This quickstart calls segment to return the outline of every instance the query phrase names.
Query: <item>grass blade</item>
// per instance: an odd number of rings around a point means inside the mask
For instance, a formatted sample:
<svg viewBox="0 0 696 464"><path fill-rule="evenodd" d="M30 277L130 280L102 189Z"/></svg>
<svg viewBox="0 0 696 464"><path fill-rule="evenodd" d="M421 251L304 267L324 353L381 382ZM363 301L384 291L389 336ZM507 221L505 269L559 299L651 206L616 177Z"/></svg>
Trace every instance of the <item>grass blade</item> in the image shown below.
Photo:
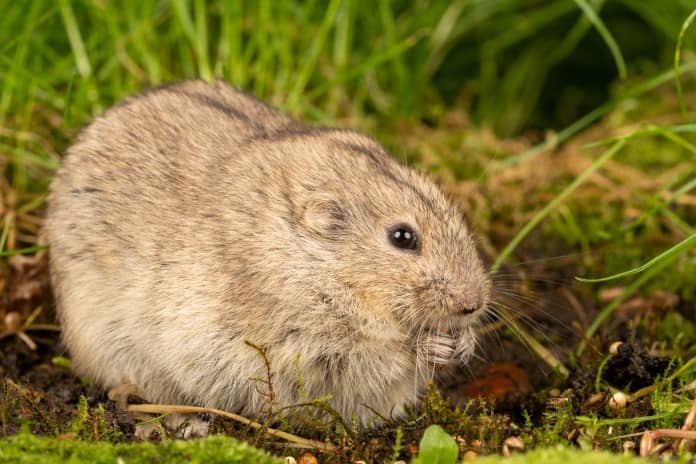
<svg viewBox="0 0 696 464"><path fill-rule="evenodd" d="M495 261L491 268L491 273L496 273L502 264L526 236L545 218L561 203L572 193L593 173L607 161L623 148L626 142L625 140L620 140L607 150L589 167L583 172L569 185L545 207L534 216L507 245L499 255Z"/></svg>
<svg viewBox="0 0 696 464"><path fill-rule="evenodd" d="M286 106L290 109L296 108L299 102L300 97L308 82L314 69L331 27L335 20L338 9L340 5L340 0L332 0L327 9L327 11L315 37L311 48L302 68L298 75L294 85L289 94Z"/></svg>
<svg viewBox="0 0 696 464"><path fill-rule="evenodd" d="M629 140L646 136L661 135L667 137L696 155L696 147L680 137L672 139L671 135L681 133L696 133L696 124L686 124L667 127L662 127L650 124L643 129L640 129L623 136L609 138L590 143L583 145L583 148L592 148L612 144L619 140Z"/></svg>
<svg viewBox="0 0 696 464"><path fill-rule="evenodd" d="M71 3L66 0L60 0L59 7L71 48L73 52L78 72L84 78L88 78L92 73L92 68L86 50Z"/></svg>
<svg viewBox="0 0 696 464"><path fill-rule="evenodd" d="M626 232L633 229L645 223L647 219L661 213L678 198L696 188L696 177L694 177L676 190L671 193L668 197L663 200L659 200L661 194L668 192L671 186L667 186L660 190L655 197L652 208L633 221L621 227L620 232ZM696 172L696 167L686 173L689 176Z"/></svg>
<svg viewBox="0 0 696 464"><path fill-rule="evenodd" d="M620 96L600 106L560 131L554 136L514 156L507 158L488 169L488 173L494 173L534 157L549 150L554 149L561 144L584 129L597 120L611 111L626 100L639 97L660 86L674 78L674 71L669 69L646 81L630 89ZM696 69L696 60L690 60L679 68L679 76Z"/></svg>
<svg viewBox="0 0 696 464"><path fill-rule="evenodd" d="M11 229L14 217L13 213L8 213L5 218L5 222L0 239L0 252L4 252L3 251L6 245L9 234L10 229Z"/></svg>
<svg viewBox="0 0 696 464"><path fill-rule="evenodd" d="M676 255L678 255L696 245L696 234L694 234L642 265L626 271L602 278L589 278L575 277L576 280L587 283L593 283L610 281L637 274L642 272L648 269L662 261Z"/></svg>
<svg viewBox="0 0 696 464"><path fill-rule="evenodd" d="M39 246L33 246L19 249L11 250L7 250L0 252L0 257L5 257L17 255L29 254L37 252L43 250L47 248L44 244Z"/></svg>
<svg viewBox="0 0 696 464"><path fill-rule="evenodd" d="M181 0L172 0L173 7L180 25L185 35L188 39L195 55L198 71L204 80L209 81L213 81L213 74L210 68L208 57L207 42L207 31L204 20L200 19L203 13L204 5L200 2L194 2L194 14L195 18L192 19L189 9L189 3Z"/></svg>
<svg viewBox="0 0 696 464"><path fill-rule="evenodd" d="M577 5L581 9L603 38L609 49L615 61L619 74L622 79L626 78L626 67L624 59L618 46L615 40L608 29L589 3L585 0L574 0Z"/></svg>
<svg viewBox="0 0 696 464"><path fill-rule="evenodd" d="M318 85L306 93L306 99L311 100L320 96L339 84L343 83L363 75L369 70L403 53L410 48L417 44L420 39L426 35L423 30L386 49L373 55L368 59L347 71L337 76L337 78L327 82Z"/></svg>
<svg viewBox="0 0 696 464"><path fill-rule="evenodd" d="M675 50L674 63L674 77L678 95L681 110L685 118L690 121L694 121L688 112L685 102L682 88L680 80L680 74L679 70L681 57L681 51L683 38L686 32L696 17L696 9L694 9L684 22L680 30Z"/></svg>
<svg viewBox="0 0 696 464"><path fill-rule="evenodd" d="M591 339L605 320L615 311L617 307L629 297L632 293L674 261L678 255L671 255L651 267L643 274L624 290L624 292L613 300L601 310L585 333L585 338L581 343L576 351L576 355L579 356L583 353L587 345L587 341Z"/></svg>
<svg viewBox="0 0 696 464"><path fill-rule="evenodd" d="M63 121L66 126L70 127L71 117L71 112L73 92L73 88L74 76L71 76L68 83L68 87L66 93L64 106Z"/></svg>

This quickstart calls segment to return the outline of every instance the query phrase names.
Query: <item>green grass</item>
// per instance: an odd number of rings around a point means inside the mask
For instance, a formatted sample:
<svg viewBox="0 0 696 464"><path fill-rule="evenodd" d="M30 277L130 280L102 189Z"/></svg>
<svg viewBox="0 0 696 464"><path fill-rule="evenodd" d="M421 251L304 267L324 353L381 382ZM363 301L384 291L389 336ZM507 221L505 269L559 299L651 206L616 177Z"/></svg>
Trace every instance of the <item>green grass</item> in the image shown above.
<svg viewBox="0 0 696 464"><path fill-rule="evenodd" d="M120 2L39 0L30 2L7 2L0 17L0 193L3 227L0 239L3 284L11 271L5 258L42 249L37 239L47 187L64 151L81 126L123 97L151 86L188 78L225 79L306 120L354 127L371 133L388 146L397 157L431 173L465 207L495 271L519 273L522 284L534 284L534 272L519 263L562 255L571 256L562 274L589 278L568 288L590 308L589 320L578 328L576 344L566 353L555 352L550 341L532 337L512 311L509 326L562 374L575 368L599 371L613 328L620 322L637 342L657 346L660 353L673 358L677 376L648 395L657 418L624 422L605 410L579 415L563 408L547 412L546 426L534 429L517 423L528 445L542 447L566 442L567 428L579 428L585 444L617 451L620 445L606 429L629 433L655 425L679 428L687 410L688 394L673 390L694 380L694 324L673 308L666 314L648 310L638 319L623 322L616 314L625 302L643 296L646 307L656 289L677 296L685 308L696 304L694 237L696 230L696 129L689 108L694 108L696 34L692 1L594 0L384 1L159 1L125 0ZM75 459L96 451L110 457L154 453L152 445L114 447L55 441L39 442L25 434L12 440L10 450L67 453ZM444 406L430 407L428 421L443 421L452 433L471 434L481 422L468 423ZM199 455L177 442L166 442L160 449L174 458ZM599 292L619 286L624 289L608 301L599 301ZM493 437L486 451L498 451L502 436ZM597 376L600 390L614 389ZM225 449L224 438L207 441ZM568 459L568 450L550 451Z"/></svg>

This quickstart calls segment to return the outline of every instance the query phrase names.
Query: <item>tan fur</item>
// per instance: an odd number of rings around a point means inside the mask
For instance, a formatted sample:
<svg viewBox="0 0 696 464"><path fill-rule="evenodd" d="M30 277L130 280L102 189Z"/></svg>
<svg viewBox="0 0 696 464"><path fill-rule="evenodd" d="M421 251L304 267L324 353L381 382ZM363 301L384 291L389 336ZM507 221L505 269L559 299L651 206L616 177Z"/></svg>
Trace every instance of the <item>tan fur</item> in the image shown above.
<svg viewBox="0 0 696 464"><path fill-rule="evenodd" d="M402 414L404 405L413 402L432 373L433 363L468 357L476 344L472 327L485 309L491 285L461 214L426 177L396 163L376 141L351 131L305 126L246 94L221 83L190 81L130 98L86 127L68 153L51 187L46 233L50 246L52 281L65 340L76 371L107 388L124 383L137 384L151 402L188 403L256 415L264 402L254 378L265 378L265 366L259 353L245 344L247 340L268 349L278 407L299 402L297 361L307 399L331 394L333 406L348 419L354 414L363 425L373 416L370 408L385 416ZM419 252L400 250L389 244L387 229L402 222L416 227L422 246ZM462 315L462 307L479 307L474 314Z"/></svg>

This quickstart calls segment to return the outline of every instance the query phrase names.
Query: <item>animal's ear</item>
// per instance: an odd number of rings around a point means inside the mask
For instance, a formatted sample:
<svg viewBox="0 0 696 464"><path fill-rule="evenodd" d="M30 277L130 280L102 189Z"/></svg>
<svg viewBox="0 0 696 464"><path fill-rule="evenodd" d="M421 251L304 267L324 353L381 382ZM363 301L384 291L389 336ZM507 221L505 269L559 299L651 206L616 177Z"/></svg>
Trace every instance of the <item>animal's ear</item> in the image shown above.
<svg viewBox="0 0 696 464"><path fill-rule="evenodd" d="M336 199L321 196L309 199L305 204L302 219L305 227L311 232L327 239L337 239L344 235L347 230L348 225L347 218L347 212L343 205Z"/></svg>

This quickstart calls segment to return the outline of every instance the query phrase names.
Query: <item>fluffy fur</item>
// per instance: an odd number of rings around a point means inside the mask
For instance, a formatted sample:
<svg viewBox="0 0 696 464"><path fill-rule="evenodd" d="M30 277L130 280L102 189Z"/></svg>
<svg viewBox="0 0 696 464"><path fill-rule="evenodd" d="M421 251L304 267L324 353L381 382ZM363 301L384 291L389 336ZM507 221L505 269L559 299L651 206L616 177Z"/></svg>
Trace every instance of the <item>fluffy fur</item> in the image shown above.
<svg viewBox="0 0 696 464"><path fill-rule="evenodd" d="M227 84L189 81L130 98L107 112L82 131L52 183L45 233L50 245L50 269L64 341L72 357L75 370L107 388L124 383L135 383L151 402L189 403L256 415L265 401L254 378L265 377L264 359L245 340L267 349L278 407L299 402L297 362L307 398L330 395L333 407L347 418L354 415L365 425L376 411L385 416L400 416L406 403L414 402L436 363L469 356L476 342L472 327L485 309L491 285L461 212L425 177L395 162L376 141L355 132L306 126ZM388 228L405 222L416 229L422 247L416 251L397 249L389 243Z"/></svg>

